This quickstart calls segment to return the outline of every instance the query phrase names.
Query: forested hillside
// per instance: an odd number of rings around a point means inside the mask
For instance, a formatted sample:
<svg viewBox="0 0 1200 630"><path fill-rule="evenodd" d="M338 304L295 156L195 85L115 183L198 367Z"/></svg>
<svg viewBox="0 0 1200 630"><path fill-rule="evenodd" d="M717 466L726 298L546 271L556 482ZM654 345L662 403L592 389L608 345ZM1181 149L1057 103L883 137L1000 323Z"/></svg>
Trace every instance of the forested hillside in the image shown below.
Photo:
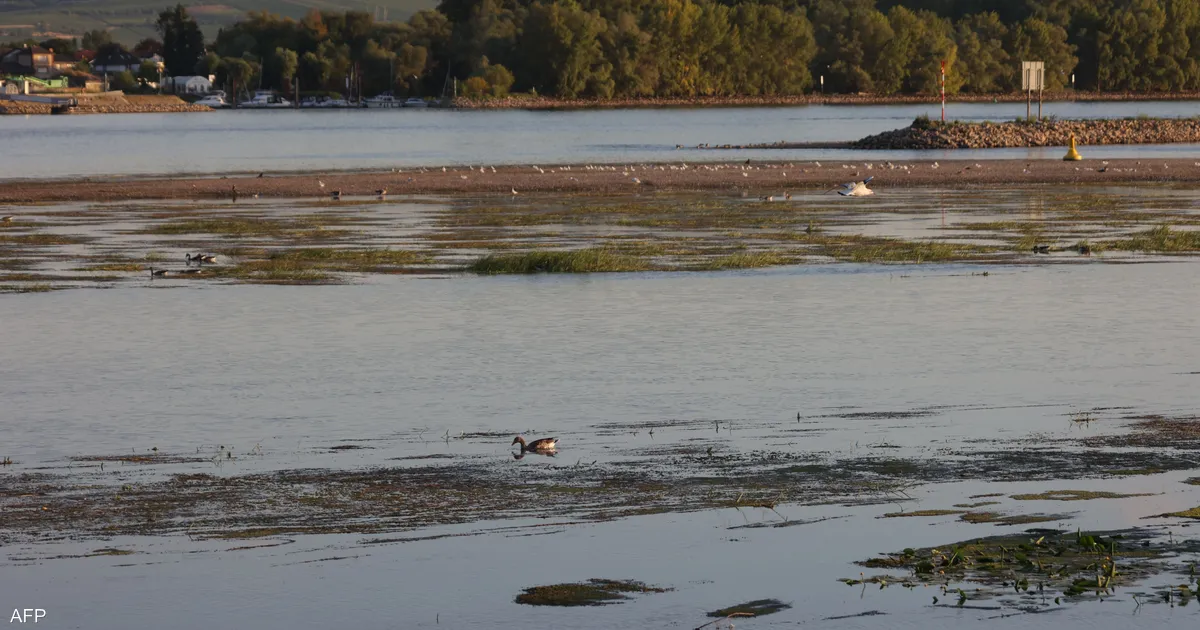
<svg viewBox="0 0 1200 630"><path fill-rule="evenodd" d="M938 89L940 62L948 63L947 92L985 93L1018 90L1020 60L1044 60L1048 88L1070 87L1072 73L1081 90L1175 90L1200 88L1200 0L660 0L442 0L435 11L421 11L406 23L376 23L367 15L311 15L297 22L259 13L224 31L215 43L219 57L248 57L263 62L268 81L274 81L269 65L278 51L295 51L299 75L308 83L337 83L354 61L362 62L364 79L374 87L437 90L447 75L472 81L472 92L500 94L510 89L566 97L697 96L794 94L816 89L823 74L826 92L931 93Z"/></svg>
<svg viewBox="0 0 1200 630"><path fill-rule="evenodd" d="M500 96L512 91L573 98L791 95L819 90L822 75L826 93L931 94L939 89L941 62L948 64L947 93L1000 93L1020 89L1019 61L1045 61L1047 88L1075 87L1080 90L1153 91L1200 89L1200 0L441 0L435 9L421 10L406 21L377 20L378 12L312 10L298 20L267 11L251 12L207 42L211 51L200 65L201 72L235 76L238 83L281 88L296 76L304 89L342 90L350 76L369 94L387 89L420 94L440 93L448 78L457 78L470 96Z"/></svg>

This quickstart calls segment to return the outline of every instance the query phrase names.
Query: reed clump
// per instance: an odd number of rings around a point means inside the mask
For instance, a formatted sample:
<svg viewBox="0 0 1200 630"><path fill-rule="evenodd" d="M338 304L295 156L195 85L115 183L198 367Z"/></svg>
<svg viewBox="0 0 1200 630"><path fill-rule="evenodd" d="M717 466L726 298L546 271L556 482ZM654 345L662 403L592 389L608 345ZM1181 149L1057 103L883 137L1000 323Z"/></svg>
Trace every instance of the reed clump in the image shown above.
<svg viewBox="0 0 1200 630"><path fill-rule="evenodd" d="M621 253L605 248L589 248L576 250L552 251L541 250L518 253L492 254L482 257L467 267L467 271L479 274L512 274L630 272L651 270L653 265L641 258Z"/></svg>

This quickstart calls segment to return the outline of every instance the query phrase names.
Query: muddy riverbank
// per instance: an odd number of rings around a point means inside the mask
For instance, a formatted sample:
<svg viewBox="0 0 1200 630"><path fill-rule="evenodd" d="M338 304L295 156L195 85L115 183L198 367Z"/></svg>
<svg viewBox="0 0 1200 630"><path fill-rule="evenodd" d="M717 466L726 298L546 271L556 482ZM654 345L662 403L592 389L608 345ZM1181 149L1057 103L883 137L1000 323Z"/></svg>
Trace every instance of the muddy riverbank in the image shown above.
<svg viewBox="0 0 1200 630"><path fill-rule="evenodd" d="M420 194L488 193L518 198L527 193L592 193L641 195L659 192L698 191L742 191L755 195L781 194L789 190L827 190L851 181L874 177L872 186L881 191L897 187L965 187L988 184L1074 184L1200 182L1200 164L1193 159L1116 159L1103 161L1064 162L1057 160L984 160L900 161L854 160L852 155L829 161L750 160L700 161L694 153L680 152L679 162L618 164L551 164L512 166L461 165L354 172L336 171L284 174L255 173L205 177L141 178L89 178L43 181L0 181L0 198L11 203L161 199L211 200L280 197L329 199L336 190L343 200L353 197L374 199L382 189L390 196ZM1084 143L1079 150L1086 159L1088 147Z"/></svg>

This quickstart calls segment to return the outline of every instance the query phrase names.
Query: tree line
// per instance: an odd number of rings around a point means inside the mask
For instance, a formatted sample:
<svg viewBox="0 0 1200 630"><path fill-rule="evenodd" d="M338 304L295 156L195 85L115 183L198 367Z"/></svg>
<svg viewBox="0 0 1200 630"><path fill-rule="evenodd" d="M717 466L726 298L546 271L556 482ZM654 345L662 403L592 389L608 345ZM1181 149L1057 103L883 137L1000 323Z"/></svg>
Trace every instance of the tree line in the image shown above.
<svg viewBox="0 0 1200 630"><path fill-rule="evenodd" d="M1047 89L1074 87L1081 90L1150 91L1200 89L1200 0L441 0L436 10L419 11L406 22L376 22L369 13L313 11L299 21L256 11L219 33L208 45L182 5L161 13L158 24L163 54L170 74L217 74L218 81L286 90L297 78L305 91L343 91L349 81L368 95L386 90L419 95L440 94L449 78L460 80L460 94L498 97L515 91L570 98L791 95L823 90L827 93L930 94L939 91L941 64L946 62L946 93L1000 93L1019 89L1021 60L1045 61Z"/></svg>

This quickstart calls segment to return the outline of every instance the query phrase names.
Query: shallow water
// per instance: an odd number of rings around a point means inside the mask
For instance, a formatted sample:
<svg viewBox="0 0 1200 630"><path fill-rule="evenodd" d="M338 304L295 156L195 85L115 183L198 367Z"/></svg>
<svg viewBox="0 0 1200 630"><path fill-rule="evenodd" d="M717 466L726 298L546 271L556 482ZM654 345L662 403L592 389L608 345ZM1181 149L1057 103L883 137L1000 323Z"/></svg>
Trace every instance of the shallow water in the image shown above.
<svg viewBox="0 0 1200 630"><path fill-rule="evenodd" d="M225 111L194 115L166 114L0 117L0 137L4 138L5 162L0 179L157 174L387 168L437 164L512 164L724 159L730 155L766 159L916 159L1061 158L1059 148L919 152L903 151L852 152L832 150L785 150L718 152L676 149L676 145L847 141L908 125L917 115L940 116L940 104L923 105L829 105L740 108L692 108L550 111L342 110L316 111ZM1064 118L1184 117L1196 115L1194 102L1146 102L1118 103L1048 103L1043 115ZM948 120L1003 121L1025 116L1024 104L950 103L947 113ZM1186 157L1196 154L1197 145L1088 147L1087 157Z"/></svg>
<svg viewBox="0 0 1200 630"><path fill-rule="evenodd" d="M368 284L319 288L246 286L152 291L137 288L4 297L0 302L8 358L0 369L0 392L17 424L8 434L8 452L27 462L157 445L174 453L221 442L249 447L266 439L285 444L382 437L419 428L433 434L486 431L586 432L609 423L706 420L767 423L848 406L867 411L893 411L941 405L993 406L1046 405L1172 410L1193 405L1196 306L1194 266L1185 264L990 269L989 277L969 276L981 268L823 266L745 273L372 281ZM1064 409L1010 411L1000 422L977 410L935 416L968 438L1033 428ZM419 446L398 446L391 456L412 454ZM563 441L573 456L591 454Z"/></svg>
<svg viewBox="0 0 1200 630"><path fill-rule="evenodd" d="M927 458L978 440L1067 437L1093 429L1068 422L1072 410L1127 406L1131 413L1194 414L1196 406L1199 295L1195 262L1011 267L818 265L747 272L518 277L374 278L343 287L213 286L151 290L140 286L0 296L2 454L19 462L0 475L22 473L75 456L148 451L187 453L226 445L242 454L261 444L263 456L172 467L229 476L261 468L360 467L428 453L474 454L519 466L539 465L536 457L512 463L507 438L439 439L472 432L559 436L562 462L620 459L703 439L731 451L916 454ZM796 607L768 618L737 622L742 629L799 623L828 628L960 627L988 622L1013 627L1195 627L1198 607L1136 606L1126 590L1110 600L999 620L1004 611L930 607L936 589L850 588L833 580L863 571L849 562L890 551L1024 529L958 523L954 517L875 519L896 506L779 506L788 519L835 519L798 527L729 530L745 523L777 521L781 514L754 508L659 515L575 526L544 520L424 529L413 537L519 524L548 526L460 538L377 544L374 536L303 536L287 540L195 541L181 536L4 547L0 552L0 607L45 607L48 628L235 627L283 628L326 625L498 628L697 627L705 611L760 597L778 597ZM914 508L944 508L974 493L1070 488L1162 493L1154 497L1030 506L1023 511L1072 512L1062 528L1144 525L1141 517L1197 505L1199 489L1179 483L1184 473L1084 482L939 484L913 489ZM522 587L594 577L632 578L676 589L619 605L592 609L531 609L511 602ZM132 556L53 559L107 546L137 549ZM365 450L330 453L327 448L346 441L367 445ZM846 417L853 412L927 412L922 414ZM886 616L829 620L872 610Z"/></svg>
<svg viewBox="0 0 1200 630"><path fill-rule="evenodd" d="M423 427L431 436L481 431L556 433L573 459L595 454L569 437L610 422L632 424L672 420L768 423L847 406L867 411L895 411L939 405L1133 407L1144 412L1194 407L1199 301L1193 263L996 269L949 267L819 266L744 273L648 274L524 278L385 279L352 286L306 287L231 286L167 290L127 288L0 297L6 359L0 367L0 395L6 402L6 453L27 462L156 446L175 453L217 443L280 448L346 439L378 438ZM933 417L949 440L1033 429L1066 411L1058 407L1000 414L961 411ZM859 440L865 427L837 427L820 449ZM896 432L886 425L864 431L899 443L926 440L928 434ZM388 456L410 455L419 445L395 445Z"/></svg>

